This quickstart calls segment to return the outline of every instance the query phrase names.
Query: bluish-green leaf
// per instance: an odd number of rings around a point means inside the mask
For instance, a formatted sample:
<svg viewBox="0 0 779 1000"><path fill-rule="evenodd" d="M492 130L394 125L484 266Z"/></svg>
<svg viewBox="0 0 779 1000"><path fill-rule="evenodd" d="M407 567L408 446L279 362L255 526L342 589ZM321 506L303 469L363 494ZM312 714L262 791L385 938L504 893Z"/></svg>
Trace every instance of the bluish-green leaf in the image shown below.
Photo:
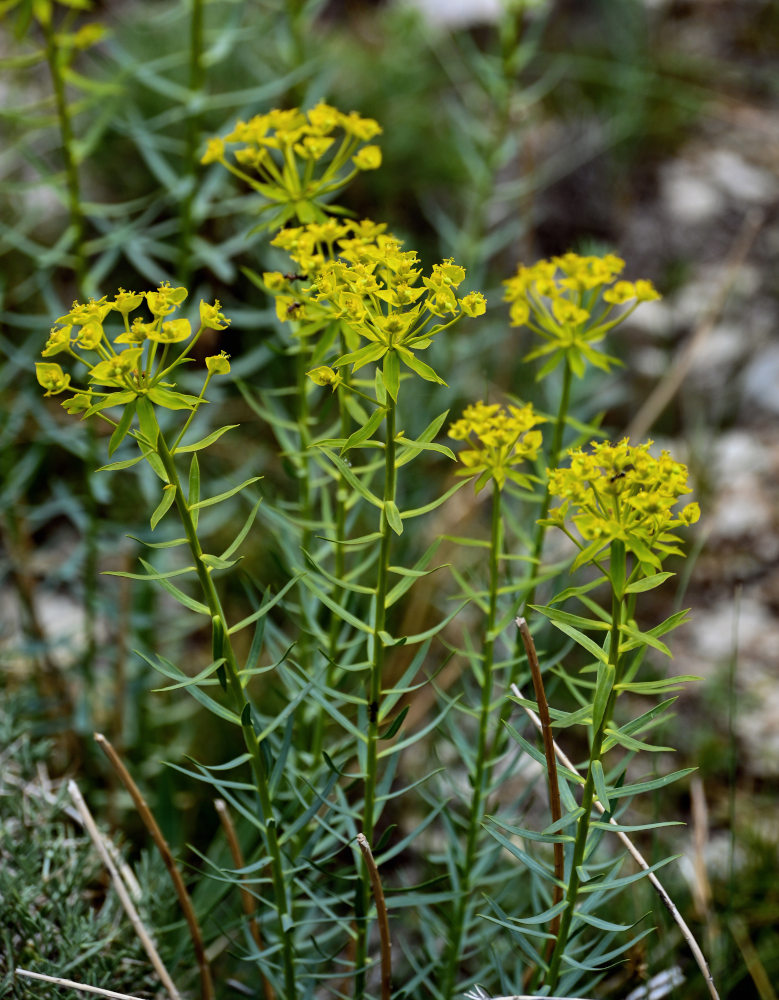
<svg viewBox="0 0 779 1000"><path fill-rule="evenodd" d="M128 433L136 412L136 399L134 398L126 404L124 410L120 419L110 438L108 450L109 458L115 452Z"/></svg>
<svg viewBox="0 0 779 1000"><path fill-rule="evenodd" d="M248 486L260 480L262 477L255 476L248 479L237 486L218 495L200 501L190 506L190 510L199 510L209 506L215 505L239 493Z"/></svg>
<svg viewBox="0 0 779 1000"><path fill-rule="evenodd" d="M161 499L150 519L151 530L153 531L175 501L176 491L176 487L170 484L163 486L163 494Z"/></svg>
<svg viewBox="0 0 779 1000"><path fill-rule="evenodd" d="M180 454L200 451L206 448L217 440L228 431L236 428L241 425L226 425L214 431L205 437L191 444L177 446L173 452L175 454Z"/></svg>
<svg viewBox="0 0 779 1000"><path fill-rule="evenodd" d="M389 525L394 532L399 535L403 533L403 524L399 510L395 502L391 500L385 500L383 506L384 514Z"/></svg>

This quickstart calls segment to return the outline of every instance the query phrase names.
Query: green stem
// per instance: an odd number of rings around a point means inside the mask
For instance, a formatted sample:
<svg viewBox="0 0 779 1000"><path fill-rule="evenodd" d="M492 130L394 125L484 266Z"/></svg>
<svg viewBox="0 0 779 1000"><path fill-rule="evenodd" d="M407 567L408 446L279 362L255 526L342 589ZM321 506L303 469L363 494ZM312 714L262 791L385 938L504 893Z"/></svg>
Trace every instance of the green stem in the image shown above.
<svg viewBox="0 0 779 1000"><path fill-rule="evenodd" d="M346 502L348 494L348 485L340 475L336 485L335 502L335 534L334 557L334 575L336 579L343 580L346 572L346 554L344 544L346 533ZM338 641L341 623L337 615L333 614L329 618L328 647L329 661L326 676L326 686L332 690L337 680L337 669L335 665L338 649ZM314 735L312 742L312 757L315 763L320 757L324 741L324 730L326 719L326 713L321 711L317 713ZM341 437L349 438L350 417L344 401L344 395L339 391L338 398ZM345 594L344 590L335 590L332 598L340 602Z"/></svg>
<svg viewBox="0 0 779 1000"><path fill-rule="evenodd" d="M560 458L564 433L570 402L570 397L572 374L569 362L566 357L563 369L563 380L557 416L555 421L554 434L548 457L548 468L552 470L556 469ZM543 524L537 524L535 534L531 565L533 574L537 577L540 566L546 528ZM538 520L543 520L547 517L551 500L548 483L547 481ZM533 584L525 599L525 609L534 602L537 584Z"/></svg>
<svg viewBox="0 0 779 1000"><path fill-rule="evenodd" d="M561 965L569 938L580 886L580 869L585 859L586 850L595 795L594 766L601 761L606 730L610 724L616 699L616 685L620 682L623 664L619 654L620 626L623 619L623 601L612 586L612 615L608 663L606 667L610 674L610 691L600 720L593 720L594 728L587 771L582 796L582 813L578 821L569 878L565 893L566 906L561 915L558 933L544 982L550 993L554 993L559 981ZM625 551L623 543L613 542L611 548L611 559L612 573L625 582Z"/></svg>
<svg viewBox="0 0 779 1000"><path fill-rule="evenodd" d="M250 707L245 696L238 663L229 635L229 626L210 572L203 559L203 553L190 507L184 493L175 463L161 430L159 428L156 449L170 483L175 487L175 502L193 559L200 586L211 616L213 633L218 639L224 661L225 684L236 714L240 716L242 733L249 756L265 830L278 924L278 936L281 944L286 1000L296 1000L296 988L294 958L291 932L288 928L292 918L291 909L285 886L282 858L271 797L266 763L252 723Z"/></svg>
<svg viewBox="0 0 779 1000"><path fill-rule="evenodd" d="M473 869L492 776L494 758L489 745L489 725L492 707L494 652L495 640L494 633L497 617L497 604L502 543L501 494L497 483L493 479L493 494L489 567L489 603L482 641L484 656L482 671L481 700L477 753L473 772L470 777L473 790L469 812L464 855L458 868L457 902L447 949L442 992L444 998L452 997L455 986L467 921L467 914L473 883Z"/></svg>
<svg viewBox="0 0 779 1000"><path fill-rule="evenodd" d="M379 554L372 635L372 653L368 697L368 723L362 832L368 843L372 846L375 822L379 721L379 716L385 655L385 643L380 634L385 630L387 595L392 531L384 509L380 519L381 542ZM367 910L369 903L369 884L364 863L361 878L361 913L357 922L355 998L362 997L365 985L365 965L367 954ZM395 502L397 472L395 464L395 441L396 403L388 393L386 402L384 502Z"/></svg>
<svg viewBox="0 0 779 1000"><path fill-rule="evenodd" d="M548 457L548 469L556 469L561 455L565 428L570 402L572 374L567 358L564 363L560 401L555 422L553 438ZM537 578L540 567L546 529L543 524L536 524L531 564L531 573ZM507 699L503 706L495 742L494 755L498 757L508 736L505 724L512 710L512 703ZM508 692L518 679L524 648L519 630L516 637L513 662L507 686ZM537 585L535 582L526 594L520 615L526 618L529 606L534 603ZM548 515L551 499L547 480L538 520L544 520Z"/></svg>

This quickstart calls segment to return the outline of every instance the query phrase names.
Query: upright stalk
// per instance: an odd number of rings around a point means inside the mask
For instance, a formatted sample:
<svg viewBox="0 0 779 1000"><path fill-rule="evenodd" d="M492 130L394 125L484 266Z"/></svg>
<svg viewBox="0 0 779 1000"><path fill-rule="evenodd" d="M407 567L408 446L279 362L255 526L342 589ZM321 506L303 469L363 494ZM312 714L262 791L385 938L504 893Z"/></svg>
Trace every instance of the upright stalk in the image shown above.
<svg viewBox="0 0 779 1000"><path fill-rule="evenodd" d="M375 822L379 717L385 656L385 643L381 636L386 622L386 603L392 532L385 510L382 510L380 521L381 536L372 631L372 650L368 694L368 721L362 833L372 848ZM361 906L357 921L355 998L363 996L365 983L365 964L367 956L367 911L370 895L367 869L363 862L361 874L360 898ZM396 403L388 393L386 398L384 502L395 503L397 474L395 463L396 448L395 441Z"/></svg>
<svg viewBox="0 0 779 1000"><path fill-rule="evenodd" d="M622 598L612 584L612 615L608 663L606 668L609 672L610 692L600 720L595 720L587 772L582 795L582 813L578 821L568 882L565 893L566 906L561 915L558 932L544 984L553 994L559 982L561 965L570 934L581 879L579 873L584 861L595 796L594 766L601 761L606 730L610 724L616 698L616 685L621 681L622 661L619 654L620 630L623 608ZM625 580L625 550L623 542L611 542L611 561L612 579Z"/></svg>
<svg viewBox="0 0 779 1000"><path fill-rule="evenodd" d="M229 635L229 626L210 572L203 559L203 552L189 505L180 481L174 459L167 445L161 429L158 429L156 450L162 462L169 481L175 487L175 502L193 559L204 599L211 616L213 632L224 659L225 684L236 714L240 716L242 733L249 756L264 825L269 856L273 891L281 948L286 1000L296 1000L296 980L291 932L288 928L292 920L292 913L285 886L282 857L278 839L277 823L274 815L266 763L252 723L250 707L245 696L238 663Z"/></svg>
<svg viewBox="0 0 779 1000"><path fill-rule="evenodd" d="M483 637L484 660L482 670L478 742L474 768L470 778L473 790L468 817L465 848L461 863L458 867L459 882L456 908L451 927L443 976L442 995L446 998L451 997L456 983L462 945L466 929L466 919L473 881L473 867L476 859L479 835L484 817L487 797L492 777L492 754L489 736L493 689L493 675L495 639L494 633L497 617L497 601L502 540L501 493L497 482L493 480L493 491L489 575L489 602Z"/></svg>
<svg viewBox="0 0 779 1000"><path fill-rule="evenodd" d="M561 452L565 426L569 409L572 374L569 362L566 356L563 367L563 379L557 416L555 422L553 439L548 458L548 469L555 469L559 461ZM532 554L531 570L536 576L540 565L546 527L537 523ZM538 519L542 521L547 517L551 500L548 483L546 484ZM534 583L525 599L525 608L534 603L537 584ZM517 637L518 649L521 644L521 638Z"/></svg>

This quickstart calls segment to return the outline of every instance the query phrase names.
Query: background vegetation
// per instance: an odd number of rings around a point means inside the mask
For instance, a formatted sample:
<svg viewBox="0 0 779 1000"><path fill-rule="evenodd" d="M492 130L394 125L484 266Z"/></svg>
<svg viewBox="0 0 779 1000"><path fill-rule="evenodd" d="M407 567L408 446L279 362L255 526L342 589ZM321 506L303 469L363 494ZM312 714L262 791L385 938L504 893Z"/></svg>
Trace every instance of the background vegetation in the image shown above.
<svg viewBox="0 0 779 1000"><path fill-rule="evenodd" d="M438 361L450 384L440 408L508 392L550 410L556 386L544 389L521 360L528 347L508 324L500 283L523 261L567 251L615 250L629 261L630 277L650 276L668 302L612 346L626 366L619 380L591 371L571 402L579 421L599 420L615 438L629 430L673 440L691 466L705 514L678 592L658 598L657 617L692 603L702 625L679 651L685 667L706 679L682 701L668 741L682 749L672 767L698 766L697 778L673 787L656 818L684 816L690 831L657 832L646 853L684 855L665 877L672 895L706 945L722 997L774 997L779 967L776 823L776 721L776 516L755 522L721 466L729 460L776 511L776 404L756 373L772 364L779 293L769 262L777 244L776 51L779 24L773 3L507 3L496 21L444 28L404 5L209 2L55 5L50 29L39 22L35 3L0 4L3 59L0 176L0 499L4 748L15 761L1 788L3 867L28 886L52 864L63 892L44 913L34 893L7 885L0 925L0 989L10 996L41 996L37 988L10 983L13 964L67 976L69 950L97 956L117 929L111 894L80 854L64 812L32 797L42 777L75 776L94 810L125 839L169 964L191 967L185 929L165 907L162 868L143 853L147 834L91 738L96 729L109 737L138 781L166 837L192 871L227 853L209 796L172 767L206 745L214 760L233 756L214 720L178 692L152 694L160 679L134 650L196 661L211 638L148 587L100 573L135 569L157 494L152 475L139 473L134 484L90 471L104 462L107 440L42 399L32 371L52 323L76 299L169 281L189 286L193 298L220 299L229 317L233 372L244 386L214 389L214 424L242 423L240 435L221 440L208 466L214 493L263 468L263 493L280 505L294 496L294 465L277 458L277 444L257 414L257 392L287 384L288 358L272 304L246 273L278 266L279 258L256 228L252 199L220 167L199 165L207 138L262 110L326 100L381 122L384 168L357 178L347 202L357 216L385 220L426 265L453 255L490 302L486 319L452 337ZM627 997L647 975L679 964L687 977L685 997L706 995L670 921L607 978L598 995ZM94 984L136 993L150 986L138 953L111 943L114 961L89 968ZM283 544L250 552L256 585L277 590L287 577ZM485 537L489 517L470 495L437 531ZM222 902L203 879L195 901L216 935ZM418 632L429 624L439 594L414 607ZM419 727L434 719L435 706L421 699L412 712ZM236 579L228 599L239 608L249 587ZM417 876L425 851L419 841L407 864ZM236 975L230 953L223 953L224 982ZM401 766L412 781L420 763L409 756ZM648 898L635 893L635 917L649 908ZM74 900L88 901L82 918L74 916ZM753 468L737 462L757 451Z"/></svg>

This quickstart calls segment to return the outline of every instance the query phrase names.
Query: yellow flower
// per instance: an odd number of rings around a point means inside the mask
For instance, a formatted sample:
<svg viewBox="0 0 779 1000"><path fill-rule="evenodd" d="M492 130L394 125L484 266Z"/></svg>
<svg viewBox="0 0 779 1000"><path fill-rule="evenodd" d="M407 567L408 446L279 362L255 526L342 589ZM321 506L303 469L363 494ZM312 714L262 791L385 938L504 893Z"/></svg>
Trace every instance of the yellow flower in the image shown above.
<svg viewBox="0 0 779 1000"><path fill-rule="evenodd" d="M456 474L462 476L476 476L475 489L479 492L492 478L501 490L508 479L523 488L530 488L533 476L517 472L517 467L536 458L542 442L541 432L532 428L546 419L535 412L531 404L504 406L479 402L466 407L461 418L450 426L448 433L453 439L465 441L470 447L460 452L458 456L463 466Z"/></svg>
<svg viewBox="0 0 779 1000"><path fill-rule="evenodd" d="M72 329L71 324L63 327L52 327L50 333L48 340L42 353L42 357L49 357L68 350L70 346L70 337Z"/></svg>
<svg viewBox="0 0 779 1000"><path fill-rule="evenodd" d="M357 154L352 157L353 162L357 169L362 171L378 169L381 165L382 159L382 155L380 147L376 145L369 145L360 149Z"/></svg>
<svg viewBox="0 0 779 1000"><path fill-rule="evenodd" d="M206 357L205 362L207 369L211 375L218 374L229 374L231 369L229 361L229 356L223 350L220 354Z"/></svg>
<svg viewBox="0 0 779 1000"><path fill-rule="evenodd" d="M213 305L201 300L199 310L201 328L210 329L217 331L226 329L230 322L221 311L221 304L218 299L214 301Z"/></svg>
<svg viewBox="0 0 779 1000"><path fill-rule="evenodd" d="M615 445L602 442L592 444L589 452L579 449L569 450L570 466L549 471L549 493L563 500L562 505L549 515L551 521L560 525L569 517L586 542L598 542L592 549L584 548L588 559L594 558L600 550L616 540L623 542L650 574L658 571L664 558L670 554L680 554L677 537L671 533L671 529L696 522L700 512L697 504L688 504L679 514L672 511L682 495L690 492L687 468L664 451L658 459L649 452L652 441L633 447L626 438Z"/></svg>
<svg viewBox="0 0 779 1000"><path fill-rule="evenodd" d="M36 378L40 385L47 390L45 394L47 396L56 395L65 390L69 387L71 378L69 374L65 373L59 364L55 363L36 363Z"/></svg>
<svg viewBox="0 0 779 1000"><path fill-rule="evenodd" d="M329 366L320 366L306 373L307 375L316 385L324 387L329 386L333 392L343 382L343 378L341 374Z"/></svg>
<svg viewBox="0 0 779 1000"><path fill-rule="evenodd" d="M474 292L467 295L460 301L460 305L465 315L472 317L477 317L486 313L486 300L483 294L479 292Z"/></svg>

